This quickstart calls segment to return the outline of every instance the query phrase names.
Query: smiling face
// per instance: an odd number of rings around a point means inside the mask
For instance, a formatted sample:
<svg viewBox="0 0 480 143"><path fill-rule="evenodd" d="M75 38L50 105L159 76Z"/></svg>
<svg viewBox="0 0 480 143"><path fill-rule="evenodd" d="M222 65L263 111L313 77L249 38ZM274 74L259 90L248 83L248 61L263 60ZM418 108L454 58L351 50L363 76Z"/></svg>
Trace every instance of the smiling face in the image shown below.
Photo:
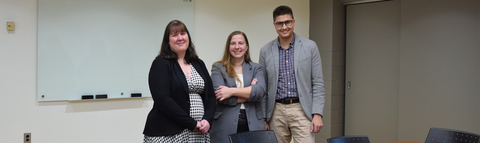
<svg viewBox="0 0 480 143"><path fill-rule="evenodd" d="M273 24L276 29L277 34L282 38L288 38L293 37L293 33L295 24L295 20L293 19L292 15L288 14L284 14L276 17L274 22Z"/></svg>
<svg viewBox="0 0 480 143"><path fill-rule="evenodd" d="M229 50L231 55L235 61L245 60L244 59L245 53L246 53L248 49L248 45L246 41L244 36L240 34L236 34L238 35L233 35L230 41L230 46Z"/></svg>
<svg viewBox="0 0 480 143"><path fill-rule="evenodd" d="M172 51L173 51L178 55L185 54L185 53L188 48L189 44L189 40L187 32L179 31L174 31L176 32L171 32L169 35L169 44Z"/></svg>

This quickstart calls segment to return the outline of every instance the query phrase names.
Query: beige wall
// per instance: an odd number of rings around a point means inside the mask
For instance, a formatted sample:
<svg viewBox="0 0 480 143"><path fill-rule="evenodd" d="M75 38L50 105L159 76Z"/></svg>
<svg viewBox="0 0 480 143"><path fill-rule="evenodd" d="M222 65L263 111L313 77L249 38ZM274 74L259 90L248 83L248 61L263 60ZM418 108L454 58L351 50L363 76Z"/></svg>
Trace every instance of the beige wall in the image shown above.
<svg viewBox="0 0 480 143"><path fill-rule="evenodd" d="M152 100L101 101L95 102L44 102L40 103L36 101L36 44L37 0L0 0L0 21L14 20L16 24L16 32L7 32L5 28L0 28L0 87L1 91L0 110L1 119L0 142L21 142L24 132L32 132L34 143L54 143L67 142L71 143L100 142L139 142L143 139L142 131L146 116L152 105ZM471 6L456 5L450 1L414 3L415 0L402 0L402 7L410 7L404 15L416 16L420 11L418 19L407 20L413 22L421 21L426 14L437 13L442 9L457 11L452 22L459 18L469 17L473 13L472 23L463 23L468 26L473 23L477 28L473 30L460 28L473 36L464 37L461 33L451 33L448 29L449 20L445 21L440 17L439 27L433 30L439 32L432 35L417 35L407 32L403 33L409 40L417 43L402 50L401 81L402 85L399 98L400 108L399 139L423 142L427 129L431 126L454 128L458 127L478 133L480 129L479 120L480 59L479 43L480 37L478 10L480 6L476 0L470 0ZM241 30L247 33L250 40L253 61L258 61L258 49L276 36L272 23L271 12L277 5L283 4L290 5L294 10L296 21L296 33L305 37L309 37L318 43L322 57L327 95L324 121L325 127L317 137L317 142L324 142L326 138L341 135L343 127L343 74L344 68L343 33L343 9L338 0L304 0L300 1L280 0L258 1L250 0L246 1L212 0L197 0L195 4L194 42L199 50L200 57L204 59L208 65L219 59L227 36L232 30ZM458 41L442 43L443 39L453 39ZM457 44L453 48L443 47L449 44ZM408 83L422 83L417 87ZM433 49L427 44L434 42ZM419 9L421 5L430 9ZM424 73L422 77L413 73ZM460 46L467 42L470 46ZM424 103L433 103L425 107ZM444 58L437 56L442 54ZM443 61L438 63L432 61Z"/></svg>
<svg viewBox="0 0 480 143"><path fill-rule="evenodd" d="M82 102L36 102L37 31L37 0L0 0L0 98L0 114L1 118L0 127L0 142L7 143L22 142L24 132L32 132L32 143L68 143L141 142L143 138L142 132L146 117L153 104L152 99ZM200 57L209 65L218 60L223 50L226 38L231 31L238 30L245 31L250 41L253 61L258 61L258 52L260 47L276 37L271 14L275 7L282 4L289 5L293 8L296 20L296 26L295 33L308 38L309 16L309 0L265 0L261 1L249 0L243 1L221 0L195 0L195 10L194 41L198 49ZM5 22L12 19L16 24L16 30L12 32L6 32Z"/></svg>
<svg viewBox="0 0 480 143"><path fill-rule="evenodd" d="M326 139L339 136L343 136L344 122L344 100L345 96L344 91L344 74L345 66L344 62L345 57L344 32L345 26L344 15L344 7L339 0L310 0L310 38L316 42L319 48L322 60L326 95L326 102L324 110L324 126L320 134L316 134L316 143L326 143Z"/></svg>
<svg viewBox="0 0 480 143"><path fill-rule="evenodd" d="M430 127L448 128L472 132L480 134L480 116L478 112L480 108L479 76L480 70L479 64L480 60L479 28L479 0L467 0L460 2L448 0L401 0L401 42L400 55L399 122L399 140L407 140L424 141Z"/></svg>
<svg viewBox="0 0 480 143"><path fill-rule="evenodd" d="M398 81L399 88L398 95L398 141L411 141L424 142L430 128L435 127L456 129L480 134L480 116L479 112L480 106L479 78L480 68L479 40L480 9L478 0L468 0L460 2L448 0L400 0L400 7L400 46L398 54L400 58ZM376 102L385 102L372 100L372 104ZM369 84L368 81L360 84ZM371 56L366 54L361 56Z"/></svg>
<svg viewBox="0 0 480 143"><path fill-rule="evenodd" d="M308 38L309 34L309 0L300 0L296 1L286 0L270 0L266 1L250 0L235 1L229 0L197 0L195 3L195 29L194 42L198 51L200 58L204 60L210 70L212 64L221 58L224 50L226 39L231 32L238 30L245 32L249 40L251 57L254 62L258 62L260 48L278 36L273 25L273 10L280 5L288 5L293 9L294 17L296 20L294 32L299 35Z"/></svg>

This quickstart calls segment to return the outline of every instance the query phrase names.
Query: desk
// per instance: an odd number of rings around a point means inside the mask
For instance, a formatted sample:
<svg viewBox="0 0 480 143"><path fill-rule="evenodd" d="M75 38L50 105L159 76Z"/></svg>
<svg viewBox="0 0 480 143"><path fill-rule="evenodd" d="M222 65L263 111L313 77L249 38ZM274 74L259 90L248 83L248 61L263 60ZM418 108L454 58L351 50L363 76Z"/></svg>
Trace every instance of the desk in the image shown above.
<svg viewBox="0 0 480 143"><path fill-rule="evenodd" d="M394 143L421 143L419 142L412 141L409 141L405 142L391 142Z"/></svg>

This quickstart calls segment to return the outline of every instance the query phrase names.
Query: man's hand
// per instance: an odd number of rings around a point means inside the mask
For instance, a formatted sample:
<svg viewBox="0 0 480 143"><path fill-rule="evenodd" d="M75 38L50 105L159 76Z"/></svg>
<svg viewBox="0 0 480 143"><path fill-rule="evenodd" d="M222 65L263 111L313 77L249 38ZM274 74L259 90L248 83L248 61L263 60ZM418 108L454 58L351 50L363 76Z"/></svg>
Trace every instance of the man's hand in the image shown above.
<svg viewBox="0 0 480 143"><path fill-rule="evenodd" d="M264 120L266 130L270 130L269 124L265 121Z"/></svg>
<svg viewBox="0 0 480 143"><path fill-rule="evenodd" d="M321 115L317 114L314 114L311 124L311 131L312 133L316 133L320 132L320 131L323 126L322 118Z"/></svg>

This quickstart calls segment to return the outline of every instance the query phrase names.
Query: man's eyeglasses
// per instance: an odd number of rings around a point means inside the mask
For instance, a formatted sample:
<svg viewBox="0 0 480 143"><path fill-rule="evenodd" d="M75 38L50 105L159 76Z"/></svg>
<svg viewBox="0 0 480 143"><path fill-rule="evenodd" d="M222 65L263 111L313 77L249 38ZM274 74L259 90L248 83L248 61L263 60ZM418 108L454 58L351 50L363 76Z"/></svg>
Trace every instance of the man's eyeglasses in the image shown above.
<svg viewBox="0 0 480 143"><path fill-rule="evenodd" d="M293 20L286 20L288 21L280 22L276 22L275 24L277 28L279 28L283 27L284 23L287 27L292 26Z"/></svg>

